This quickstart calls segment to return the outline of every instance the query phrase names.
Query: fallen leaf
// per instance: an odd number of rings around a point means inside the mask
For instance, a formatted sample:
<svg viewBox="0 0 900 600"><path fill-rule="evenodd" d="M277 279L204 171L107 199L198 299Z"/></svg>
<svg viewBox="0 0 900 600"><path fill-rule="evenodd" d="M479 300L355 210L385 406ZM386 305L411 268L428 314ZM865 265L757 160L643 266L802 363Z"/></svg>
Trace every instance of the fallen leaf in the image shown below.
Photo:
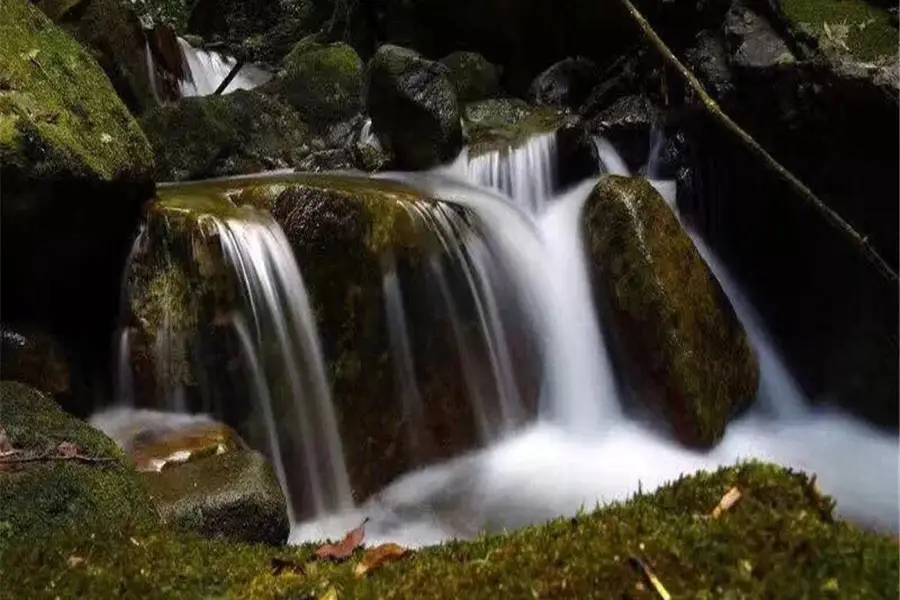
<svg viewBox="0 0 900 600"><path fill-rule="evenodd" d="M280 575L284 573L304 574L304 569L303 565L296 562L275 557L271 561L271 569L273 575Z"/></svg>
<svg viewBox="0 0 900 600"><path fill-rule="evenodd" d="M76 568L82 565L86 562L84 558L80 556L76 555L71 555L67 561L69 568Z"/></svg>
<svg viewBox="0 0 900 600"><path fill-rule="evenodd" d="M57 450L59 455L65 458L73 458L78 455L80 451L77 445L73 443L69 442L63 442L59 444Z"/></svg>
<svg viewBox="0 0 900 600"><path fill-rule="evenodd" d="M364 577L370 572L389 562L401 559L410 553L409 549L405 548L393 543L386 543L370 549L366 551L359 563L354 570L355 577Z"/></svg>
<svg viewBox="0 0 900 600"><path fill-rule="evenodd" d="M742 494L737 487L731 487L720 500L717 506L713 510L710 516L711 519L718 519L725 512L731 508L742 498Z"/></svg>
<svg viewBox="0 0 900 600"><path fill-rule="evenodd" d="M330 544L325 544L319 547L316 551L316 556L320 559L332 559L336 561L342 561L349 557L353 552L357 548L361 545L364 539L365 531L365 525L369 520L368 516L360 526L348 532L342 541L336 545Z"/></svg>

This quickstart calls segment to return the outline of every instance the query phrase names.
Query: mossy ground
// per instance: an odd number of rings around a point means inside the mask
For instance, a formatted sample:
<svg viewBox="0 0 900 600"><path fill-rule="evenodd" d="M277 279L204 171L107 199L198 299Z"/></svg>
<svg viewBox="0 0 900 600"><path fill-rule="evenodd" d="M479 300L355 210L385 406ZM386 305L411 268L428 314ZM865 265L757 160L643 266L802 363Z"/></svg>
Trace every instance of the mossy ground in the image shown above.
<svg viewBox="0 0 900 600"><path fill-rule="evenodd" d="M107 180L146 177L152 168L153 158L148 142L98 65L74 39L53 25L47 17L26 0L0 0L0 41L0 163L23 170L30 177L49 177L71 175Z"/></svg>
<svg viewBox="0 0 900 600"><path fill-rule="evenodd" d="M163 597L177 599L202 598L296 599L325 598L493 599L498 598L659 598L628 559L640 557L674 598L860 598L893 597L897 593L900 557L896 540L834 521L830 499L820 496L807 477L757 462L709 473L701 473L670 484L651 495L639 495L628 502L514 532L424 549L359 579L352 574L361 552L339 565L311 561L314 547L268 549L207 541L177 534L117 532L111 535L67 534L56 536L49 544L19 546L3 558L3 571L19 574L4 586L10 597L27 598L61 597L120 598ZM732 485L742 490L744 497L718 520L706 518ZM296 569L272 570L273 557L297 564Z"/></svg>
<svg viewBox="0 0 900 600"><path fill-rule="evenodd" d="M863 0L783 0L782 7L787 17L797 25L806 28L818 37L823 45L840 48L847 51L857 60L870 61L889 57L896 62L898 50L898 30L891 26L889 14L886 10Z"/></svg>

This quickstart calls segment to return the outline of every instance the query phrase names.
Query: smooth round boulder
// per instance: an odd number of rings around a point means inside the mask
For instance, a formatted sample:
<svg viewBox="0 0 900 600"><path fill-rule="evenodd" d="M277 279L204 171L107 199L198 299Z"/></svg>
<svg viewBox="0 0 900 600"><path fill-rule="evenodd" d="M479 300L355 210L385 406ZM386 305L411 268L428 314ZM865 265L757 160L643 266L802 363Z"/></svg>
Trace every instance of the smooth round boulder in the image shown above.
<svg viewBox="0 0 900 600"><path fill-rule="evenodd" d="M427 60L413 50L391 45L382 45L369 63L366 93L366 106L372 120L372 129L385 148L393 154L398 169L424 170L452 161L464 147L459 107L455 88L448 76L448 68L439 63Z"/></svg>

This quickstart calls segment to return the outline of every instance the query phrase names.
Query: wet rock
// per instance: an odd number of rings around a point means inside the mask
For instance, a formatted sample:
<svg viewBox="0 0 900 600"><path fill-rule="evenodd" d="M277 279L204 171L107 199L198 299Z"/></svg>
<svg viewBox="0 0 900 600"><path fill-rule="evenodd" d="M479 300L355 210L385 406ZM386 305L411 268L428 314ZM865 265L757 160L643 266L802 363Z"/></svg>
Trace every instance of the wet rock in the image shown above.
<svg viewBox="0 0 900 600"><path fill-rule="evenodd" d="M272 94L294 109L314 133L321 134L336 124L356 116L363 109L362 91L363 63L352 47L343 43L319 44L310 39L299 41L283 61L283 73L259 91Z"/></svg>
<svg viewBox="0 0 900 600"><path fill-rule="evenodd" d="M70 392L69 366L65 352L58 340L46 333L31 327L3 325L0 329L0 379L7 381L16 381L52 395L64 395Z"/></svg>
<svg viewBox="0 0 900 600"><path fill-rule="evenodd" d="M608 305L607 324L625 347L626 360L638 374L632 382L653 382L638 393L642 402L662 412L672 425L679 440L690 446L710 447L722 438L729 421L752 402L758 386L759 367L754 353L730 303L666 203L647 181L608 175L603 177L588 199L583 217L586 242L593 266L595 290L602 305Z"/></svg>
<svg viewBox="0 0 900 600"><path fill-rule="evenodd" d="M87 424L63 412L50 396L19 383L3 381L0 385L0 425L5 431L11 445L27 456L46 453L56 454L58 445L64 442L75 444L82 455L103 459L107 462L93 464L77 461L38 461L24 465L17 471L0 470L0 502L2 506L3 534L0 538L0 557L12 546L31 547L44 543L53 535L81 533L132 532L137 533L155 529L158 519L143 484L114 442Z"/></svg>
<svg viewBox="0 0 900 600"><path fill-rule="evenodd" d="M546 107L536 107L518 99L494 99L467 104L464 108L464 121L470 154L475 155L490 151L514 148L519 146L535 135L552 132L563 123L564 117L559 111Z"/></svg>
<svg viewBox="0 0 900 600"><path fill-rule="evenodd" d="M117 305L121 269L140 215L140 205L152 195L153 154L146 138L112 87L109 80L88 52L28 2L15 1L5 4L0 30L0 131L0 179L3 183L2 222L3 317L7 321L33 324L67 339L77 337L87 345L107 346ZM92 300L80 301L88 289Z"/></svg>
<svg viewBox="0 0 900 600"><path fill-rule="evenodd" d="M709 31L702 31L697 34L695 44L686 51L685 55L688 65L701 81L708 92L719 102L729 102L734 91L734 86L728 52L725 46L725 42L720 37Z"/></svg>
<svg viewBox="0 0 900 600"><path fill-rule="evenodd" d="M654 129L661 126L661 112L646 96L634 95L621 98L587 124L592 133L605 137L611 142L630 169L635 170L646 163L651 147L651 135Z"/></svg>
<svg viewBox="0 0 900 600"><path fill-rule="evenodd" d="M536 77L529 88L528 99L536 105L576 109L585 101L598 82L601 73L596 64L589 60L580 57L565 59L551 66Z"/></svg>
<svg viewBox="0 0 900 600"><path fill-rule="evenodd" d="M157 105L148 71L145 52L145 39L140 22L131 5L124 0L83 0L76 3L57 0L43 0L34 3L60 26L86 47L105 72L119 96L135 115Z"/></svg>
<svg viewBox="0 0 900 600"><path fill-rule="evenodd" d="M393 154L398 168L413 170L427 169L452 160L462 150L463 140L458 103L454 86L448 77L448 67L425 59L414 51L391 45L383 45L370 62L366 94L367 109L372 119L373 130L387 151Z"/></svg>
<svg viewBox="0 0 900 600"><path fill-rule="evenodd" d="M302 160L298 163L297 170L303 171L316 172L352 169L356 168L356 162L351 151L344 149L332 149L313 153Z"/></svg>
<svg viewBox="0 0 900 600"><path fill-rule="evenodd" d="M164 470L159 473L148 473L143 476L152 500L159 511L164 523L177 529L213 539L222 539L237 542L280 545L285 543L289 534L289 521L284 497L272 468L264 456L256 452L245 451L225 453Z"/></svg>
<svg viewBox="0 0 900 600"><path fill-rule="evenodd" d="M227 95L186 98L174 105L163 106L151 111L141 119L141 123L156 152L157 159L156 178L161 181L187 180L255 172L292 167L310 151L312 142L306 125L292 110L276 100L255 91L241 90Z"/></svg>
<svg viewBox="0 0 900 600"><path fill-rule="evenodd" d="M457 51L446 56L439 61L449 69L448 76L455 87L459 102L473 102L501 96L501 91L497 67L488 61L480 54L473 52Z"/></svg>
<svg viewBox="0 0 900 600"><path fill-rule="evenodd" d="M556 146L557 154L556 175L558 183L563 188L577 183L588 177L598 174L600 163L598 152L592 137L581 123L569 123L559 128L556 132Z"/></svg>
<svg viewBox="0 0 900 600"><path fill-rule="evenodd" d="M735 1L726 15L723 27L723 31L730 50L730 61L733 67L740 70L762 72L793 63L796 59L785 42L764 18L741 3Z"/></svg>

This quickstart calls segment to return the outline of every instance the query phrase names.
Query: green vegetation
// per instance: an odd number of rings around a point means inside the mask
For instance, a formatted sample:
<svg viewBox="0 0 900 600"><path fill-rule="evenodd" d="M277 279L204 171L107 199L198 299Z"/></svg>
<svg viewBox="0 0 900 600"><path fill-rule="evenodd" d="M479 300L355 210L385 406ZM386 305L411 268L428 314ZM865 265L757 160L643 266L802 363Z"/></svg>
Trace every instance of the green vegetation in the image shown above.
<svg viewBox="0 0 900 600"><path fill-rule="evenodd" d="M871 61L887 58L896 63L898 50L898 30L891 26L887 11L864 0L784 0L782 7L787 17L793 22L818 37L821 43L826 49L846 51L858 60Z"/></svg>
<svg viewBox="0 0 900 600"><path fill-rule="evenodd" d="M1 382L0 387L0 427L5 430L13 447L24 452L56 454L57 447L63 442L75 443L82 455L112 460L108 462L88 464L78 461L40 461L28 464L18 471L0 471L0 554L4 556L13 549L53 546L49 538L59 535L88 535L94 531L113 529L141 531L155 527L159 521L147 493L137 474L112 440L83 422L63 412L51 397L19 383Z"/></svg>
<svg viewBox="0 0 900 600"><path fill-rule="evenodd" d="M108 181L118 179L141 179L148 176L153 164L152 153L144 135L112 88L107 77L85 50L67 34L55 27L43 13L24 0L0 0L0 39L4 40L0 53L0 162L5 170L14 168L27 178L55 178L75 176Z"/></svg>
<svg viewBox="0 0 900 600"><path fill-rule="evenodd" d="M312 561L314 547L269 549L208 541L175 534L118 532L114 535L62 534L54 537L52 544L19 546L3 557L2 570L19 574L4 585L11 598L89 597L97 599L126 597L287 599L332 598L457 599L530 598L659 598L650 585L632 565L629 557L640 557L674 598L769 598L888 597L896 593L900 564L897 541L833 520L831 500L820 496L808 478L770 465L751 463L677 480L651 495L638 495L629 502L515 532L421 550L396 563L376 569L363 580L352 575L362 551L341 565ZM718 519L706 518L731 486L737 486L744 497Z"/></svg>
<svg viewBox="0 0 900 600"><path fill-rule="evenodd" d="M721 438L730 419L751 402L757 389L759 369L755 355L727 298L665 201L646 180L616 176L604 176L587 201L584 217L587 244L597 275L597 285L609 302L617 330L638 366L648 372L664 398L664 408L680 439L692 445L710 446Z"/></svg>

